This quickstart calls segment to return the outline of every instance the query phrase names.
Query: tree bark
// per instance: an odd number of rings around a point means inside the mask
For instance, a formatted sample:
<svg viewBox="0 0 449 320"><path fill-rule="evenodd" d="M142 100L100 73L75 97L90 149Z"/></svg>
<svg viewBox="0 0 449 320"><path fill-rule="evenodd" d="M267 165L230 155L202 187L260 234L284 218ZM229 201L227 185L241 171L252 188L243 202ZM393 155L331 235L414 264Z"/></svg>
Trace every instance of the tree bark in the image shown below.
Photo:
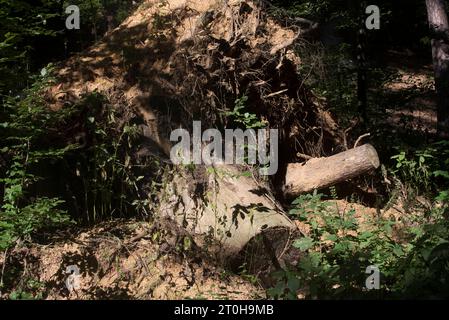
<svg viewBox="0 0 449 320"><path fill-rule="evenodd" d="M358 176L378 168L380 163L377 153L374 147L368 144L325 158L314 158L305 163L292 163L288 165L286 175L284 190L284 194L286 198L292 198L304 193L331 186Z"/></svg>
<svg viewBox="0 0 449 320"><path fill-rule="evenodd" d="M446 138L449 137L449 25L447 12L445 6L444 0L426 0L426 4L429 23L432 34L432 50L435 78L435 84L438 97L437 107L438 109L438 131L440 135Z"/></svg>
<svg viewBox="0 0 449 320"><path fill-rule="evenodd" d="M359 28L357 32L357 46L356 50L357 60L357 107L360 118L363 120L363 125L366 125L368 119L367 112L368 107L367 86L367 74L366 51L366 29L365 22L366 16L364 15L366 6L367 8L366 2L362 2L360 5L360 9Z"/></svg>
<svg viewBox="0 0 449 320"><path fill-rule="evenodd" d="M269 232L273 234L271 245L277 256L284 250L290 235L296 228L282 210L281 206L274 201L269 195L268 187L260 185L253 179L244 175L233 166L221 165L212 170L199 166L191 174L180 168L173 176L170 182L160 195L161 205L157 211L160 216L172 219L194 236L200 245L208 250L211 254L215 254L229 262L239 254L251 240L264 233ZM217 246L209 244L212 238ZM207 237L202 242L200 236Z"/></svg>

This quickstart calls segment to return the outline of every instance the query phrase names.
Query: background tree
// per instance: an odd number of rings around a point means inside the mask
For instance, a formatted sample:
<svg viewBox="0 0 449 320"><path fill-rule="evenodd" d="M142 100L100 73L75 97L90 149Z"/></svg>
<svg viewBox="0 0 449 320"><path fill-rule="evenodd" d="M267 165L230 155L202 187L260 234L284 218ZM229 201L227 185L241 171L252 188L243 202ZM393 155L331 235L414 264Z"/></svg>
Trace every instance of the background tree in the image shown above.
<svg viewBox="0 0 449 320"><path fill-rule="evenodd" d="M448 17L444 0L426 0L426 4L428 15L428 19L432 34L432 52L435 76L435 84L438 97L437 107L438 109L438 132L445 137L449 137L449 24Z"/></svg>

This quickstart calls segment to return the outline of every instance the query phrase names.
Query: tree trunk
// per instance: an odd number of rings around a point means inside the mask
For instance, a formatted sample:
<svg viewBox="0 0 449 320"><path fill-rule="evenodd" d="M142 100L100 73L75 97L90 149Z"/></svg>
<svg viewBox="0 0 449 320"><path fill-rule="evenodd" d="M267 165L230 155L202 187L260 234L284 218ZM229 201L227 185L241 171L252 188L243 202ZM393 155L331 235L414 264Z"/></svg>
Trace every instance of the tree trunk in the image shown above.
<svg viewBox="0 0 449 320"><path fill-rule="evenodd" d="M364 14L367 6L365 2L361 2L360 9L359 28L357 34L357 46L356 50L357 60L357 106L359 115L363 121L363 125L366 125L368 119L367 118L368 101L367 94L367 74L366 51L366 30L365 21L366 17Z"/></svg>
<svg viewBox="0 0 449 320"><path fill-rule="evenodd" d="M432 50L435 78L435 84L438 97L438 116L438 131L441 136L445 137L449 137L449 26L448 17L445 6L444 0L426 0L426 4L428 15L428 19L432 34Z"/></svg>
<svg viewBox="0 0 449 320"><path fill-rule="evenodd" d="M314 190L331 186L358 176L378 168L380 164L376 149L372 146L368 144L325 158L314 158L305 163L292 163L288 165L286 175L284 190L284 194L286 198L292 198L297 196Z"/></svg>

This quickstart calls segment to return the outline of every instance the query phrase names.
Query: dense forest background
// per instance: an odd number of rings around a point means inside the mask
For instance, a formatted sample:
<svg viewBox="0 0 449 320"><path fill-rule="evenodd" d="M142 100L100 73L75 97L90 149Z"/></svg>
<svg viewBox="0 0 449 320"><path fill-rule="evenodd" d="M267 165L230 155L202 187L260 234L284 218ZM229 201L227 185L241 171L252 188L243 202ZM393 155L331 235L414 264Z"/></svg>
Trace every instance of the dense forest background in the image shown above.
<svg viewBox="0 0 449 320"><path fill-rule="evenodd" d="M449 291L449 142L437 127L437 108L442 106L435 88L432 54L432 39L436 38L429 27L425 0L375 1L381 10L380 30L365 30L364 25L367 16L364 10L370 3L355 0L283 1L264 1L265 10L287 28L295 24L308 25L311 30L295 49L302 60L299 70L308 88L325 102L327 108L336 116L350 145L367 132L381 159L382 167L374 175L357 179L348 183L303 196L285 206L290 215L308 228L308 236L300 238L293 245L304 253L299 264L278 269L264 286L268 297L292 299L299 298L447 298ZM140 5L141 1L109 0L0 0L0 195L0 249L5 258L18 247L40 242L61 230L93 226L102 221L123 218L151 220L151 206L139 187L142 179L140 170L125 165L132 144L137 141L131 124L118 134L111 131L113 116L123 117L100 110L104 100L99 94L87 96L74 107L55 112L46 107L41 91L54 81L52 71L59 63L86 49L116 27ZM8 298L42 298L45 287L17 281L17 272L1 269L0 290ZM372 208L379 216L363 231L353 209L343 216L329 209L326 200L343 200ZM367 291L360 288L366 275L363 271L365 265L378 265L382 275L381 290ZM79 5L82 27L78 30L67 30L65 7ZM91 133L90 148L79 148L84 143L66 135L75 122ZM162 163L153 163L150 168L158 178L154 180L154 188L163 183ZM236 273L259 284L257 277L241 267ZM395 207L399 217L380 217L379 213Z"/></svg>

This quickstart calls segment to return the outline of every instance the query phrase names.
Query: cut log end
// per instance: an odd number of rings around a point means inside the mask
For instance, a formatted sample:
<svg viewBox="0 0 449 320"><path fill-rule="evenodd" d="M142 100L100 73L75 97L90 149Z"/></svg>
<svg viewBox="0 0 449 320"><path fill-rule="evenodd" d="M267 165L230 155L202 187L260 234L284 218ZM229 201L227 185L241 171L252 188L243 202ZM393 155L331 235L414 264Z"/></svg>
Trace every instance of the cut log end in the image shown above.
<svg viewBox="0 0 449 320"><path fill-rule="evenodd" d="M377 151L373 146L369 144L365 144L364 146L361 146L361 148L364 148L366 155L367 159L369 159L373 168L374 169L378 169L380 166L380 162L379 157Z"/></svg>

